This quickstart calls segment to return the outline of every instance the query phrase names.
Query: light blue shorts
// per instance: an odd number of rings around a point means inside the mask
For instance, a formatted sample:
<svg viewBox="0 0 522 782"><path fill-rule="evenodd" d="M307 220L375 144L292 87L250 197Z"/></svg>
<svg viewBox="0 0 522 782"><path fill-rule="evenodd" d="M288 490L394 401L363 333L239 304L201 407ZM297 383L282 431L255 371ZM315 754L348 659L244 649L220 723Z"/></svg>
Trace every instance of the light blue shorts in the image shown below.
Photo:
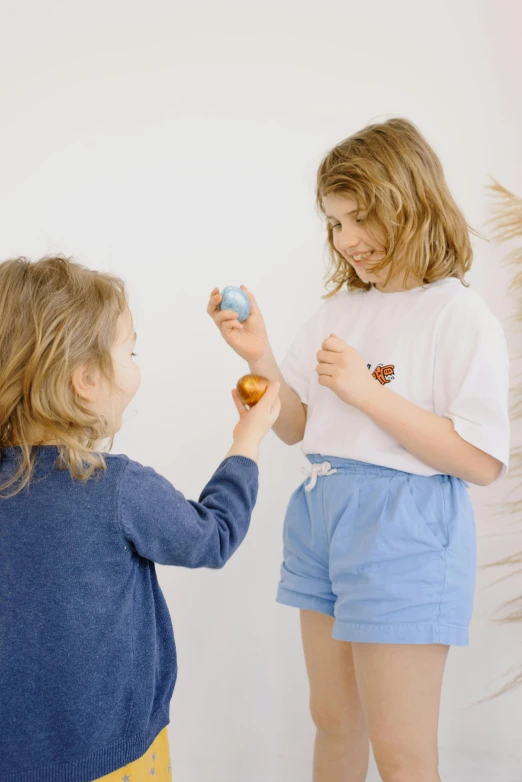
<svg viewBox="0 0 522 782"><path fill-rule="evenodd" d="M476 541L474 515L465 484L459 479L444 475L429 477L415 475L351 460L315 455L307 457L312 464L312 475L292 495L284 523L284 559L277 599L281 603L334 616L333 638L344 641L376 643L467 645L469 624L473 608L476 560Z"/></svg>

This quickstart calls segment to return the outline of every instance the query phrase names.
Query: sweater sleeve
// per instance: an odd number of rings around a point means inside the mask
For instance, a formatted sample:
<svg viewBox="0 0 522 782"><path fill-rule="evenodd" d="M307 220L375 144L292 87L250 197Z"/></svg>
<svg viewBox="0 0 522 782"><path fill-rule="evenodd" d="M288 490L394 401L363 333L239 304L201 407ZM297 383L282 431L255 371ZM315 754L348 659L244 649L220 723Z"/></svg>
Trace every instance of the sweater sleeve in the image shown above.
<svg viewBox="0 0 522 782"><path fill-rule="evenodd" d="M246 535L258 493L258 468L256 463L246 457L234 456L223 461L203 490L198 502L188 500L167 480L152 469L131 460L127 462L121 478L118 502L118 514L121 531L140 556L164 565L173 565L195 568L202 567L221 568L232 555Z"/></svg>

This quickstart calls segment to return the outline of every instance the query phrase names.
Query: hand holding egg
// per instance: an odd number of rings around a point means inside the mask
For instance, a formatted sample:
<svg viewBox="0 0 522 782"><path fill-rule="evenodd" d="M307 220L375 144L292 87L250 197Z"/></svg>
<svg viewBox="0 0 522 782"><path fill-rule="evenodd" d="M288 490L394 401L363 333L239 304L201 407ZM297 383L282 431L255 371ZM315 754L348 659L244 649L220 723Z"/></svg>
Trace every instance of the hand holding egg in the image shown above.
<svg viewBox="0 0 522 782"><path fill-rule="evenodd" d="M221 293L222 299L218 309L223 310L230 310L238 313L238 320L242 322L247 319L250 313L250 301L246 293L241 288L234 286L226 286Z"/></svg>
<svg viewBox="0 0 522 782"><path fill-rule="evenodd" d="M232 393L240 418L233 432L235 452L240 455L245 455L257 461L257 449L262 439L273 426L279 415L281 408L281 401L279 397L280 382L271 383L264 377L252 375L247 375L239 380L236 388ZM237 450L239 444L241 450Z"/></svg>
<svg viewBox="0 0 522 782"><path fill-rule="evenodd" d="M263 318L253 294L244 287L228 286L220 293L218 288L213 289L208 300L207 311L227 343L242 358L251 364L270 354L271 350Z"/></svg>

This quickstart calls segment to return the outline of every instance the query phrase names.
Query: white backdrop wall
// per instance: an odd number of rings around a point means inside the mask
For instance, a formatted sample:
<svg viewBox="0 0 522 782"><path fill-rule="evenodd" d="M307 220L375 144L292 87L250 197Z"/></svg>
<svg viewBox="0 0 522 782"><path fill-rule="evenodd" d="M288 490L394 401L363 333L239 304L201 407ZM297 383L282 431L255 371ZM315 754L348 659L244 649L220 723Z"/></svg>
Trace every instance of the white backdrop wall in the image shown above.
<svg viewBox="0 0 522 782"><path fill-rule="evenodd" d="M299 325L319 306L324 269L324 233L313 206L316 165L330 146L373 120L401 114L416 122L441 156L452 191L473 227L484 229L487 179L492 174L508 187L522 193L522 112L520 103L522 6L520 0L468 0L352 2L348 0L174 1L93 0L82 4L61 0L0 0L0 257L64 252L93 268L117 272L128 282L137 331L143 386L129 408L114 449L159 470L189 497L196 497L228 448L236 415L229 393L246 366L225 346L204 310L211 287L245 283L258 297L277 357L282 357ZM260 500L246 542L223 571L187 572L159 567L159 576L172 614L178 646L180 675L171 711L170 736L174 779L192 782L308 782L310 775L313 731L307 708L307 681L301 653L297 611L274 604L280 562L282 519L288 497L302 477L300 447L286 448L271 433L262 448ZM522 591L521 577L492 587L496 572L480 569L471 647L450 654L441 715L442 769L446 782L518 782L522 779L521 690L484 706L475 703L502 684L504 671L522 659L522 627L494 625L493 614L502 601ZM473 493L477 510L480 566L521 546L519 529L498 505L512 487L506 483ZM507 293L509 272L500 268L501 249L475 239L476 262L470 280L505 324L514 353L519 337L509 315L513 302Z"/></svg>

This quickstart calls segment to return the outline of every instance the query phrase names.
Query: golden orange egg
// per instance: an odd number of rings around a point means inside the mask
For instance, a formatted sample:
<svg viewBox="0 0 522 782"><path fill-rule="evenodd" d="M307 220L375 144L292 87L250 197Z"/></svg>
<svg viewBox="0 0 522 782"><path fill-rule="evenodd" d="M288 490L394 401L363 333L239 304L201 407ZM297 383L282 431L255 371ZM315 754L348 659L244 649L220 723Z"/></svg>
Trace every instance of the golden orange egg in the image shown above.
<svg viewBox="0 0 522 782"><path fill-rule="evenodd" d="M238 382L236 387L240 398L244 403L250 407L256 404L262 397L266 391L270 381L262 376L249 374L242 377Z"/></svg>

